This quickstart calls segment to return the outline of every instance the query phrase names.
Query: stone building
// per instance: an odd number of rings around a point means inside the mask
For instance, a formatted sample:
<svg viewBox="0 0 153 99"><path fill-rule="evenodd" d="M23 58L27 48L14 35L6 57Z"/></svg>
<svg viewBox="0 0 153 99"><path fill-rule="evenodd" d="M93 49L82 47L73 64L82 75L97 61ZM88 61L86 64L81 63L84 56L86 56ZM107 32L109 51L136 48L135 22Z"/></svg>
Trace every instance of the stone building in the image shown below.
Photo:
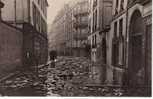
<svg viewBox="0 0 153 99"><path fill-rule="evenodd" d="M50 41L49 47L50 45L50 51L54 49L55 50L58 52L58 55L66 55L66 38L67 32L66 34L67 28L69 26L66 26L67 22L66 18L67 18L68 5L66 3L64 6L59 12L56 16L51 26L50 36L48 37L52 38L48 41Z"/></svg>
<svg viewBox="0 0 153 99"><path fill-rule="evenodd" d="M88 38L90 40L91 46L91 60L93 61L94 65L92 67L91 71L93 76L92 78L94 82L92 83L104 84L106 80L106 76L107 60L107 52L108 48L107 45L108 39L110 28L110 26L112 18L112 0L90 0L90 13L89 17L90 23L90 34Z"/></svg>
<svg viewBox="0 0 153 99"><path fill-rule="evenodd" d="M79 56L86 56L86 52L85 48L87 43L88 31L88 0L77 0L73 2L70 2L63 7L56 17L51 26L51 28L50 35L54 35L54 38L50 36L50 49L55 49L58 51L59 55Z"/></svg>
<svg viewBox="0 0 153 99"><path fill-rule="evenodd" d="M108 82L113 84L120 85L122 84L122 76L125 71L126 67L126 49L125 51L126 44L126 40L127 24L127 0L113 0L113 6L112 15L113 15L111 23L111 29L109 33L108 42L109 49L107 51L108 55L107 64L107 80Z"/></svg>
<svg viewBox="0 0 153 99"><path fill-rule="evenodd" d="M66 30L65 28L66 36L66 55L71 56L73 55L73 47L72 49L73 43L73 31L74 33L73 24L74 26L73 21L74 23L73 18L73 7L72 6L74 5L69 4L68 7L70 8L67 9L66 18L66 28L65 26Z"/></svg>
<svg viewBox="0 0 153 99"><path fill-rule="evenodd" d="M123 86L121 85L128 86L129 89L135 89L139 90L142 88L143 92L142 95L150 95L151 89L151 38L151 30L152 22L151 24L152 8L152 4L151 0L127 0L129 1L121 0L113 0L113 9L112 14L113 12L113 18L111 24L111 29L108 37L108 45L109 49L107 51L108 56L107 61L108 66L107 71L107 83L110 84Z"/></svg>
<svg viewBox="0 0 153 99"><path fill-rule="evenodd" d="M47 0L2 0L6 5L2 11L2 17L4 21L21 29L23 33L23 59L24 65L31 66L29 65L41 64L46 63L48 55L48 48L47 29L47 8L48 4Z"/></svg>
<svg viewBox="0 0 153 99"><path fill-rule="evenodd" d="M138 88L145 88L142 90L144 90L144 94L146 92L151 95L151 53L152 29L152 0L128 0L127 17L127 26L128 24L127 33L127 59L126 64L128 68L127 70L128 74L128 84L129 86L133 86L137 85Z"/></svg>
<svg viewBox="0 0 153 99"><path fill-rule="evenodd" d="M86 48L89 33L88 30L88 6L89 8L88 0L80 0L82 1L78 1L77 5L76 3L73 9L73 17L74 17L73 19L74 23L73 28L74 30L73 35L73 39L72 37L74 44L73 48L72 46L73 51L73 55L76 56L87 56L87 51L85 50L85 46Z"/></svg>
<svg viewBox="0 0 153 99"><path fill-rule="evenodd" d="M23 64L23 58L22 56L23 52L22 48L23 42L23 34L21 30L5 22L1 19L1 15L0 18L0 78L1 78L8 75L8 74L13 72L18 68L22 68ZM0 1L0 11L1 13L1 8L6 5L4 4Z"/></svg>
<svg viewBox="0 0 153 99"><path fill-rule="evenodd" d="M90 0L90 13L89 17L90 23L90 27L89 25L91 35L87 38L90 40L92 50L91 53L91 59L94 63L91 69L93 83L122 86L128 86L129 89L136 87L144 90L144 94L150 94L151 90L151 34L151 30L152 22L151 24L152 8L151 0L114 0L110 1L96 0Z"/></svg>

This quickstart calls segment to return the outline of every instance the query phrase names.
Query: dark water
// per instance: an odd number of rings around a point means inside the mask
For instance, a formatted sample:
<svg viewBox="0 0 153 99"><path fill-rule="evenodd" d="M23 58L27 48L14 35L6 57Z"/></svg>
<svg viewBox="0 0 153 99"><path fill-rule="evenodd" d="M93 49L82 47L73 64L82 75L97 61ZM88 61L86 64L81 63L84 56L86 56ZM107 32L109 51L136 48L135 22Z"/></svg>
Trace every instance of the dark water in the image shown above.
<svg viewBox="0 0 153 99"><path fill-rule="evenodd" d="M32 86L26 86L28 87L21 88L17 89L19 88L5 88L1 89L0 93L1 93L2 96L46 96L46 90L43 88L39 86L34 86L36 87Z"/></svg>

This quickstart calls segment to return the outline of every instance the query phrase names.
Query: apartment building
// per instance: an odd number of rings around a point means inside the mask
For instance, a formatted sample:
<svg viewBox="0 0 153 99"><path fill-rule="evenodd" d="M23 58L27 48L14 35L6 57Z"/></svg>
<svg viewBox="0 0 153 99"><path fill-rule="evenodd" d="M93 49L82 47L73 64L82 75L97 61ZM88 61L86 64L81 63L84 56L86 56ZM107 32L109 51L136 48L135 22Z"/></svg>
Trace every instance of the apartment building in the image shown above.
<svg viewBox="0 0 153 99"><path fill-rule="evenodd" d="M152 22L151 24L152 9L151 0L127 0L129 1L123 0L113 0L113 8L112 12L113 16L111 24L111 29L108 38L108 45L109 49L107 51L108 56L107 61L108 65L107 72L107 83L115 85L126 86L126 88L138 90L143 90L143 93L139 93L142 95L150 95L151 93L151 38L151 30ZM133 87L137 85L137 88Z"/></svg>
<svg viewBox="0 0 153 99"><path fill-rule="evenodd" d="M38 64L42 64L46 62L47 60L48 52L48 48L47 29L47 10L48 4L47 0L2 0L5 4L5 6L3 10L2 11L2 17L4 21L8 23L17 27L18 28L22 29L23 33L23 56L24 64L28 66L31 65L35 65L38 61Z"/></svg>
<svg viewBox="0 0 153 99"><path fill-rule="evenodd" d="M112 0L90 0L90 13L89 17L90 23L89 29L90 27L90 34L88 38L90 40L91 46L91 60L93 61L94 65L92 67L91 71L93 75L92 79L93 79L94 82L92 83L96 83L101 84L106 82L106 77L107 71L106 73L107 63L107 54L108 46L107 48L108 39L110 28L112 17Z"/></svg>
<svg viewBox="0 0 153 99"><path fill-rule="evenodd" d="M127 34L127 63L128 71L127 69L128 75L128 84L129 86L133 86L137 85L138 87L139 88L143 88L141 89L145 91L143 92L151 95L151 52L152 28L152 0L129 0L128 3L128 10L127 14L128 18L127 19L128 23Z"/></svg>
<svg viewBox="0 0 153 99"><path fill-rule="evenodd" d="M50 34L56 34L53 36L55 37L50 40L50 44L54 46L50 47L51 50L53 48L57 50L60 55L77 56L87 56L85 48L86 48L88 33L88 0L77 0L74 2L70 2L63 7L56 17L51 26L52 29L51 30Z"/></svg>
<svg viewBox="0 0 153 99"><path fill-rule="evenodd" d="M111 24L111 28L108 39L108 44L109 48L107 52L108 53L108 57L107 61L108 65L107 72L107 81L116 85L121 85L122 83L122 75L124 74L126 67L126 40L127 24L127 0L113 0L113 6L112 15L113 15Z"/></svg>
<svg viewBox="0 0 153 99"><path fill-rule="evenodd" d="M0 13L0 78L3 78L7 76L15 70L19 68L22 68L23 64L23 59L22 54L23 52L22 48L23 42L23 35L21 30L3 21L2 22L1 15ZM1 14L1 10L5 5L4 3L0 1L0 12Z"/></svg>
<svg viewBox="0 0 153 99"><path fill-rule="evenodd" d="M73 25L74 23L73 28L74 28L73 37L74 46L73 47L73 55L76 56L87 56L88 53L85 48L86 48L88 37L89 34L88 29L88 20L89 22L88 17L88 6L89 8L88 0L80 0L82 1L78 1L75 5L73 9Z"/></svg>
<svg viewBox="0 0 153 99"><path fill-rule="evenodd" d="M67 25L67 16L68 6L69 5L65 4L58 14L56 16L51 26L51 29L50 34L55 36L53 37L55 38L51 37L50 42L50 50L55 49L58 53L58 55L66 55L66 43L67 37L66 39L67 31L68 29L66 28L70 25Z"/></svg>

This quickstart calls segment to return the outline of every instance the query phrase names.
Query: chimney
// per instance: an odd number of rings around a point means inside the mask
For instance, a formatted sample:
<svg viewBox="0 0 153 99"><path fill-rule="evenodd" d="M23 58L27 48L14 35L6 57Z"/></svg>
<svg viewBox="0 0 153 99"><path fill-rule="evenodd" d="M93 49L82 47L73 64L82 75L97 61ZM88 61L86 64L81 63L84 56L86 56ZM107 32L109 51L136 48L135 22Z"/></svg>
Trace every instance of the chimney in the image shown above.
<svg viewBox="0 0 153 99"><path fill-rule="evenodd" d="M0 0L0 21L2 19L1 14L1 10L4 6L4 3Z"/></svg>

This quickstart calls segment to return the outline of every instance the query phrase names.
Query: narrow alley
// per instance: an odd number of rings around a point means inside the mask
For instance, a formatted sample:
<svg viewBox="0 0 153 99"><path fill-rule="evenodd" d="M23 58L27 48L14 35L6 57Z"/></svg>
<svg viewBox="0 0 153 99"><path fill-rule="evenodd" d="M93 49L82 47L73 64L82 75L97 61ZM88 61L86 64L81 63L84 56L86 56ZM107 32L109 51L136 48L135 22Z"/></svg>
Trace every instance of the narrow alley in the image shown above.
<svg viewBox="0 0 153 99"><path fill-rule="evenodd" d="M0 96L34 96L53 97L87 97L91 96L102 97L151 97L152 93L152 18L152 0L0 0Z"/></svg>

